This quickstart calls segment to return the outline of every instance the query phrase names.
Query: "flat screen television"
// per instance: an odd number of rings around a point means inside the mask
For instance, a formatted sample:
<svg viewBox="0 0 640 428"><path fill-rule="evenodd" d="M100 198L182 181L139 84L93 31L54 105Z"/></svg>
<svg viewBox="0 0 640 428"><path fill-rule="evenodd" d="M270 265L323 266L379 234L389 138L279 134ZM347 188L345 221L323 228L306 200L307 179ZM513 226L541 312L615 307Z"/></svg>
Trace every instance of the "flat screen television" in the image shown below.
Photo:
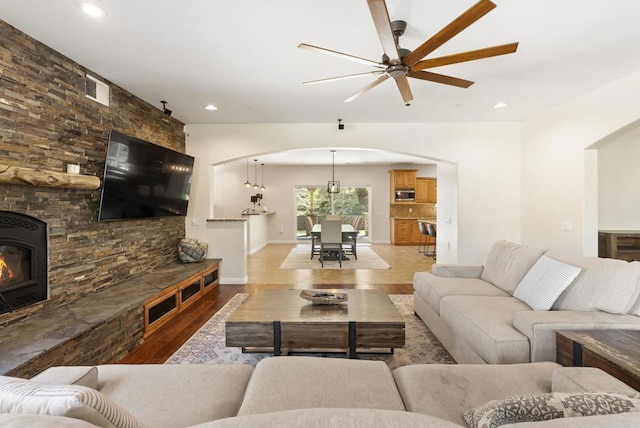
<svg viewBox="0 0 640 428"><path fill-rule="evenodd" d="M112 130L109 135L105 169L103 179L98 221L105 221L176 216L186 216L194 161L194 157Z"/></svg>

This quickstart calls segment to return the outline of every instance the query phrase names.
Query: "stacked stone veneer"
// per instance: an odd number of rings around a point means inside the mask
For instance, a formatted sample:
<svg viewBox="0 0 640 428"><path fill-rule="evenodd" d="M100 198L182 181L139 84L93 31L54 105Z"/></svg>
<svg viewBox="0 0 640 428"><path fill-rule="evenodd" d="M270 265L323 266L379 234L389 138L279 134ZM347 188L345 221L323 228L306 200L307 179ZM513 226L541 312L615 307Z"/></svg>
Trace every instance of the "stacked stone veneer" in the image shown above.
<svg viewBox="0 0 640 428"><path fill-rule="evenodd" d="M64 172L68 163L79 163L82 173L102 177L104 170L109 129L113 129L184 153L185 141L182 122L164 115L158 106L152 106L52 49L0 20L0 164L45 169ZM49 300L15 312L0 315L0 328L52 307L76 300L107 287L116 287L120 281L145 273L175 260L177 244L185 232L184 217L107 222L97 222L100 190L82 190L0 184L0 210L20 212L40 219L48 223L49 257ZM110 85L110 106L105 106L87 98L84 91L87 72Z"/></svg>

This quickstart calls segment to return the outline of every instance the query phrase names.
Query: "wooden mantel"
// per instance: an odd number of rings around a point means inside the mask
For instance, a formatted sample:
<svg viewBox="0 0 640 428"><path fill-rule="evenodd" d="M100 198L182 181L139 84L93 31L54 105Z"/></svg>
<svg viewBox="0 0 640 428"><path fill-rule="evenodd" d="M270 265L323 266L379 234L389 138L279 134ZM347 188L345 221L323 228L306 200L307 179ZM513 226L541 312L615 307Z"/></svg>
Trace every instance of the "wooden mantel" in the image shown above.
<svg viewBox="0 0 640 428"><path fill-rule="evenodd" d="M49 187L81 189L94 190L100 187L100 178L88 175L75 174L30 168L5 165L0 164L0 184L28 185Z"/></svg>

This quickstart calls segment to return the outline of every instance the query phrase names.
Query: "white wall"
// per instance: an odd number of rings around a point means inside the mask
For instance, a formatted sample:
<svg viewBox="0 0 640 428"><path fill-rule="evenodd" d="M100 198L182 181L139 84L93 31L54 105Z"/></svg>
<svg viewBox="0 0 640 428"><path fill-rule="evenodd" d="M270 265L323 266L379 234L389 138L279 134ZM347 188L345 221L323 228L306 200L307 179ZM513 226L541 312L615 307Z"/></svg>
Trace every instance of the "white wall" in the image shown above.
<svg viewBox="0 0 640 428"><path fill-rule="evenodd" d="M349 124L344 131L337 131L334 123L326 124L291 124L187 125L186 151L197 158L187 222L187 236L198 236L200 229L190 223L193 218L203 219L213 215L211 207L212 190L210 184L209 165L222 163L231 160L257 157L261 154L290 149L321 147L355 147L379 149L427 157L457 165L457 178L452 174L437 175L441 188L456 188L446 181L457 180L458 195L444 206L438 206L438 216L453 218L451 227L440 230L438 238L451 243L457 254L442 255L449 262L476 263L481 262L489 246L497 239L502 238L520 242L520 229L521 129L518 123L374 123ZM374 216L389 217L382 207L378 213L374 207ZM265 168L265 184L268 188L272 178ZM280 209L272 208L272 201L266 199L266 204L280 214ZM293 212L281 212L283 221ZM247 179L242 171L240 183Z"/></svg>
<svg viewBox="0 0 640 428"><path fill-rule="evenodd" d="M587 207L597 207L597 202L591 200L597 193L586 187L585 182L596 183L586 165L594 165L585 151L591 146L609 138L622 129L633 126L640 117L640 104L638 100L640 84L640 73L635 73L523 122L522 169L522 242L529 245L588 255L597 255L597 216L586 212ZM561 222L571 222L572 231L561 230ZM630 189L637 189L636 183L630 183Z"/></svg>
<svg viewBox="0 0 640 428"><path fill-rule="evenodd" d="M275 213L271 213L267 214L249 215L241 216L247 220L247 226L248 230L247 235L247 254L252 255L269 244L269 225Z"/></svg>
<svg viewBox="0 0 640 428"><path fill-rule="evenodd" d="M618 137L604 145L598 150L598 175L599 179L598 192L598 225L600 230L640 230L640 127Z"/></svg>

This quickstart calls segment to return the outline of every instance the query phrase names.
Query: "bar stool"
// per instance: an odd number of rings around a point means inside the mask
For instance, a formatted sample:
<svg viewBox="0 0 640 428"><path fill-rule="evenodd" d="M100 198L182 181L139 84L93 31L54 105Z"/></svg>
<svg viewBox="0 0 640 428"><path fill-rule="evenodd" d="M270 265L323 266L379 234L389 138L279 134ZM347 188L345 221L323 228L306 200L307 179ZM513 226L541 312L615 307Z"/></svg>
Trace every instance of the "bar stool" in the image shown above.
<svg viewBox="0 0 640 428"><path fill-rule="evenodd" d="M430 223L426 223L427 235L432 239L428 239L427 243L425 247L425 256L431 255L435 261L436 257L436 230L434 225ZM429 241L432 241L433 245L433 252L430 254L429 253L428 249L430 245L429 246Z"/></svg>
<svg viewBox="0 0 640 428"><path fill-rule="evenodd" d="M427 224L421 221L418 221L418 225L420 232L419 242L418 247L418 252L421 253L425 253L426 256L428 238L428 233L426 225ZM422 239L424 235L424 244L422 243Z"/></svg>

